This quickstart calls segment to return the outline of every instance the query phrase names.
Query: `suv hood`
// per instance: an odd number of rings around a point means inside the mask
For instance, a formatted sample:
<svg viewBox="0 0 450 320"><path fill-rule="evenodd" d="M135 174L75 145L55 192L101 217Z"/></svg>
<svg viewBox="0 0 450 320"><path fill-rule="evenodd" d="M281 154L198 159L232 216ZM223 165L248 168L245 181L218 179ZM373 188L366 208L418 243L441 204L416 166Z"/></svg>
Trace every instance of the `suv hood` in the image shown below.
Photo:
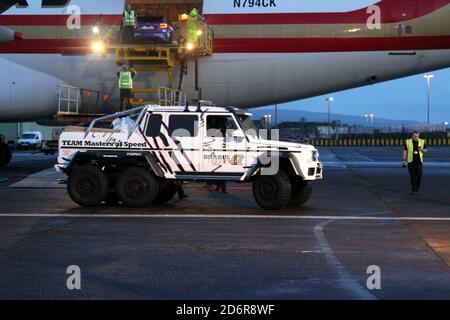
<svg viewBox="0 0 450 320"><path fill-rule="evenodd" d="M261 139L260 139L256 142L259 144L276 147L281 147L291 149L289 150L296 149L311 150L316 150L315 146L304 144L296 143L281 141Z"/></svg>

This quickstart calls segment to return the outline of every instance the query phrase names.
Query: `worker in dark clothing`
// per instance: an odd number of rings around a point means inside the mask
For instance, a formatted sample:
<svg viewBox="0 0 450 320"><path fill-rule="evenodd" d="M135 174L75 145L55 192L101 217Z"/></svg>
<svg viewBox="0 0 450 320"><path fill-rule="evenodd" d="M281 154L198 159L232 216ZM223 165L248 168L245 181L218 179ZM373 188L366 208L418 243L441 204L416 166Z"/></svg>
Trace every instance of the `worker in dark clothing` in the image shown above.
<svg viewBox="0 0 450 320"><path fill-rule="evenodd" d="M427 147L424 140L420 138L420 133L416 131L412 134L412 138L407 140L403 150L402 165L404 167L408 167L409 172L411 181L412 191L411 195L416 196L420 196L420 188L422 183L423 171L423 156L427 151Z"/></svg>
<svg viewBox="0 0 450 320"><path fill-rule="evenodd" d="M216 192L227 193L226 188L227 188L226 183L225 181L220 181L216 183Z"/></svg>
<svg viewBox="0 0 450 320"><path fill-rule="evenodd" d="M117 73L119 79L119 83L118 83L120 91L120 112L132 108L132 105L130 100L133 96L133 79L137 73L133 68L131 68L126 64L124 64Z"/></svg>
<svg viewBox="0 0 450 320"><path fill-rule="evenodd" d="M185 194L183 186L183 182L181 181L179 181L175 183L176 190L180 201L184 200L189 197Z"/></svg>
<svg viewBox="0 0 450 320"><path fill-rule="evenodd" d="M121 43L128 44L132 43L132 42L134 38L136 25L136 15L130 4L128 4L126 9L123 14L122 34Z"/></svg>

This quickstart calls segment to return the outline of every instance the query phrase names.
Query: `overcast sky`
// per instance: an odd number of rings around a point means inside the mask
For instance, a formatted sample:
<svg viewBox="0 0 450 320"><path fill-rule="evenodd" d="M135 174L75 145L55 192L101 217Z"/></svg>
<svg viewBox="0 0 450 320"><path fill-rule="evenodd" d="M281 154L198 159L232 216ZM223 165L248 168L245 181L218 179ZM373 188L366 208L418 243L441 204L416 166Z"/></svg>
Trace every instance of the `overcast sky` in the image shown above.
<svg viewBox="0 0 450 320"><path fill-rule="evenodd" d="M419 121L425 123L427 120L427 98L426 81L422 74L410 77L356 89L349 90L333 94L334 100L332 108L332 113L356 115L362 116L372 113L377 117L390 119ZM431 123L441 123L444 121L450 121L450 69L446 69L437 72L433 72L434 77L431 88ZM318 112L327 112L326 96L317 97L281 105L284 108L296 108L307 111Z"/></svg>

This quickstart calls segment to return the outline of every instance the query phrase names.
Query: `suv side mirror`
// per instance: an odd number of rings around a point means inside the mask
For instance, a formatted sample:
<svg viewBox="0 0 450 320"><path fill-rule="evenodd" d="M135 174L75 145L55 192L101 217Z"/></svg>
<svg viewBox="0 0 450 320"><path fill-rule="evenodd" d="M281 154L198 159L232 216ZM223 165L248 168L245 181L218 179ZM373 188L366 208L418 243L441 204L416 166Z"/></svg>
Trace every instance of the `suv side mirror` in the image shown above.
<svg viewBox="0 0 450 320"><path fill-rule="evenodd" d="M245 136L242 131L238 129L239 130L234 130L232 133L232 137L235 138L245 138Z"/></svg>

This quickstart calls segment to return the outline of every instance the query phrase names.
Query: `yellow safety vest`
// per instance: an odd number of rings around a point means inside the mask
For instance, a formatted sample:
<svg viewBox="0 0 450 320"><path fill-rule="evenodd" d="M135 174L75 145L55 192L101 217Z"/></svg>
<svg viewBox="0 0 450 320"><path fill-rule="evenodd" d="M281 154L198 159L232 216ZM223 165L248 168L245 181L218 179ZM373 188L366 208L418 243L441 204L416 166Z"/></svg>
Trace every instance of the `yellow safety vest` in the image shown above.
<svg viewBox="0 0 450 320"><path fill-rule="evenodd" d="M198 36L197 37L198 21L199 21L198 16L198 12L195 8L190 12L189 17L187 24L187 41L192 44L196 45Z"/></svg>
<svg viewBox="0 0 450 320"><path fill-rule="evenodd" d="M120 72L119 83L119 89L133 89L133 84L132 73L129 71L122 71Z"/></svg>
<svg viewBox="0 0 450 320"><path fill-rule="evenodd" d="M124 14L125 15L123 18L123 26L126 27L134 27L136 21L135 14L134 10L130 10L132 11L125 11Z"/></svg>
<svg viewBox="0 0 450 320"><path fill-rule="evenodd" d="M406 144L408 151L408 163L412 163L414 158L414 146L413 141L412 139L408 139L406 142ZM421 139L419 139L418 143L418 147L421 148L423 148L425 144L425 140ZM421 162L423 162L423 152L421 152L419 151Z"/></svg>

